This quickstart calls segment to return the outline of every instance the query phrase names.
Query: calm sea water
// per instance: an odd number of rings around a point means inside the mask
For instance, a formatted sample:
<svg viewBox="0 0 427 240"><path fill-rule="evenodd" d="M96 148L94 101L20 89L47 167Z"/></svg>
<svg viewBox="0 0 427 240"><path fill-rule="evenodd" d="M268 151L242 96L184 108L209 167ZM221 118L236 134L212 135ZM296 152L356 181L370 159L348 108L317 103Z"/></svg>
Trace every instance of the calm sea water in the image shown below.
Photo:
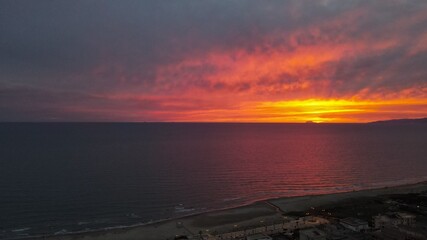
<svg viewBox="0 0 427 240"><path fill-rule="evenodd" d="M158 123L124 124L12 124L2 123L0 127L0 238L9 238L50 233L60 233L130 225L239 205L266 198L335 192L399 184L424 180L427 175L427 125L303 124L180 124Z"/></svg>

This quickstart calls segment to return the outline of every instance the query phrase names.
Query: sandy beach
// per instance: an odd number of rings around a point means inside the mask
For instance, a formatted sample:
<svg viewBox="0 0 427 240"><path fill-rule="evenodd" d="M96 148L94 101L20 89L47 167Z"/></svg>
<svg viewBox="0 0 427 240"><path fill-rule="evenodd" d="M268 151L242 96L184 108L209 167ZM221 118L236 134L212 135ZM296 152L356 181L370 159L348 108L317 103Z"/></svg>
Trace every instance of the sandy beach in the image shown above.
<svg viewBox="0 0 427 240"><path fill-rule="evenodd" d="M129 240L144 239L148 240L167 239L172 239L178 235L195 235L200 231L208 233L218 233L229 232L240 228L251 227L268 223L283 221L284 215L289 212L293 212L304 211L312 207L316 207L324 205L338 203L342 201L367 197L372 197L391 194L398 194L417 193L427 191L427 182L399 186L365 190L321 195L314 195L295 197L287 197L260 201L246 206L204 213L186 217L159 222L142 226L85 233L46 237L45 239L54 240L95 240L108 239Z"/></svg>

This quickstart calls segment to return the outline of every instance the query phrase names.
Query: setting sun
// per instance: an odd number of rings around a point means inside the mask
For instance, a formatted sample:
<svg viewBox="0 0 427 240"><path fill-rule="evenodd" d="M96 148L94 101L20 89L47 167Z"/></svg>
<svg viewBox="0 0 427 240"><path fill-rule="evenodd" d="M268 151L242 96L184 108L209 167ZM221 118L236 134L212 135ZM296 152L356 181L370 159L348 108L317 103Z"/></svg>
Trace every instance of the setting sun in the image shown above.
<svg viewBox="0 0 427 240"><path fill-rule="evenodd" d="M278 102L264 102L259 104L257 108L262 116L262 113L269 114L273 113L277 115L275 118L266 119L267 122L287 122L291 121L296 122L305 122L310 121L318 123L325 122L361 122L368 121L371 119L363 120L363 116L387 114L392 109L397 109L394 111L399 111L402 116L414 114L413 110L407 109L405 111L406 106L410 108L415 106L424 110L427 110L427 100L410 99L382 101L367 101L345 100L334 99L330 100L307 99L307 100L280 101ZM380 119L387 119L387 117L377 117Z"/></svg>

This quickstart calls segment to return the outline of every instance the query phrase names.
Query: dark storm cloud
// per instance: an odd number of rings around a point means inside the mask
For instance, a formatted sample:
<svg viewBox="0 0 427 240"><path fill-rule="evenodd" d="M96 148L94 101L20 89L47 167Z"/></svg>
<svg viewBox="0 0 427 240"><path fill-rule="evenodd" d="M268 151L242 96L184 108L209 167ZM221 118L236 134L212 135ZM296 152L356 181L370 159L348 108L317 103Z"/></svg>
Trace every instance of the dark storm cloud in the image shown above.
<svg viewBox="0 0 427 240"><path fill-rule="evenodd" d="M12 75L21 70L34 74L69 74L78 71L87 71L100 64L121 64L131 71L141 67L148 72L157 64L181 59L184 54L201 52L216 47L232 49L243 45L248 51L259 44L262 37L275 30L288 31L326 16L333 10L312 8L299 9L283 1L273 1L269 4L262 4L257 1L179 1L169 2L147 1L2 1L0 9L1 31L1 66L5 71L9 70ZM289 16L289 11L298 11L293 18ZM346 9L339 5L338 10ZM141 81L149 80L142 77Z"/></svg>
<svg viewBox="0 0 427 240"><path fill-rule="evenodd" d="M157 98L122 96L93 95L64 90L58 91L54 91L46 89L21 86L8 87L0 86L0 109L2 121L24 121L29 119L33 121L139 121L143 119L146 121L164 121L164 118L159 118L152 114L154 112L176 112L196 109L203 110L209 110L225 106L213 105L209 102L186 98ZM163 116L167 117L167 113Z"/></svg>
<svg viewBox="0 0 427 240"><path fill-rule="evenodd" d="M427 58L427 51L420 52L408 57L408 46L401 46L401 47L375 53L366 53L353 57L334 62L329 62L322 67L322 72L318 72L317 75L324 79L329 79L331 83L334 87L330 89L332 97L338 97L344 95L352 95L364 89L370 90L364 94L372 94L383 92L377 90L388 90L384 92L397 91L415 86L423 86L427 81L427 70L426 66Z"/></svg>

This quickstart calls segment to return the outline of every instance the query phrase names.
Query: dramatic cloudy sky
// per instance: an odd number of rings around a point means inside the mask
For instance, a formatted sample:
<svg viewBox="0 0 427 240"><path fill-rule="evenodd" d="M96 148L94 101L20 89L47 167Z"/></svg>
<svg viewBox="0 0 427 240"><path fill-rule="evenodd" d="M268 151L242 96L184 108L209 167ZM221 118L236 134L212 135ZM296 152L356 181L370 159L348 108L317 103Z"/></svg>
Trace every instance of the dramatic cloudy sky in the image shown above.
<svg viewBox="0 0 427 240"><path fill-rule="evenodd" d="M0 4L0 121L230 121L253 122L303 122L309 120L331 122L362 122L392 118L427 117L427 0L297 0L293 1L279 0L256 1L230 0L135 1L127 0L40 0L36 1L2 0Z"/></svg>

